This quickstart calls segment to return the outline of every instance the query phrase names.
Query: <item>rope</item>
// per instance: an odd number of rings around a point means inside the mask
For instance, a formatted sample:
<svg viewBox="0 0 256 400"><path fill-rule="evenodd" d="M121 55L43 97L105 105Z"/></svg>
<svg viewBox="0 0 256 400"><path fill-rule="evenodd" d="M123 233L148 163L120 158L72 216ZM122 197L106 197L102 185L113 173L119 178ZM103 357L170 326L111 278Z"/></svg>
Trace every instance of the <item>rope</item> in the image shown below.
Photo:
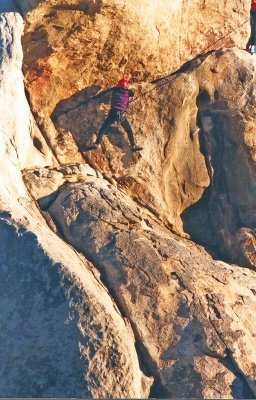
<svg viewBox="0 0 256 400"><path fill-rule="evenodd" d="M235 28L230 31L225 35L220 38L205 48L199 53L195 54L192 58L184 63L184 64L189 63L195 58L199 57L200 55L204 55L208 49L209 49L214 45L230 35L230 34L234 32L247 23L250 19L250 17L249 17L242 23ZM153 88L152 89L137 96L129 102L132 103L141 97L142 97L150 93L154 90L158 88L169 84L173 81L178 77L177 73L175 73L175 76L171 79L170 79L163 83L159 85L157 85ZM159 79L161 80L166 79L169 75L170 77L171 71L170 73L165 76L165 77Z"/></svg>
<svg viewBox="0 0 256 400"><path fill-rule="evenodd" d="M225 35L214 42L204 49L201 53L205 53L206 51L207 50L215 44L222 40L226 37L230 35L230 34L234 32L247 23L250 19L250 17L248 18L242 23L235 28L233 29Z"/></svg>
<svg viewBox="0 0 256 400"><path fill-rule="evenodd" d="M209 49L214 45L230 35L230 34L234 32L247 23L250 19L250 17L243 22L239 25L217 40L212 43L205 48L199 53L195 54L192 58L184 63L184 64L189 63L195 58L199 57L200 55L204 55L208 49ZM178 72L176 72L172 78L160 84L156 84L155 87L150 90L139 95L132 99L129 103L130 104L142 97L150 93L157 88L170 84L173 81L178 77ZM58 113L54 115L53 120L57 119L59 116L71 111L83 105L87 104L97 98L101 97L101 95L97 94L89 99L82 102L81 103L62 112ZM165 79L170 76L172 73L171 71L164 77L158 79L161 80L161 81ZM154 83L155 79L150 83Z"/></svg>

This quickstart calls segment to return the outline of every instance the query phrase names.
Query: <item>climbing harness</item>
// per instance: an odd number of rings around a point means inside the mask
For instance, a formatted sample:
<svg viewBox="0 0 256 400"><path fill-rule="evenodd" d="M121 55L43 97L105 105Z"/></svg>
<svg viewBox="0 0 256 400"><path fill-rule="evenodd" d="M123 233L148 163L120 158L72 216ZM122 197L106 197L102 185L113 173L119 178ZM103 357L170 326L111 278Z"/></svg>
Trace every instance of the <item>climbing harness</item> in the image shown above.
<svg viewBox="0 0 256 400"><path fill-rule="evenodd" d="M174 73L171 70L170 72L166 74L167 75L158 79L154 79L151 83L157 82L161 82L156 84L153 88L148 91L144 92L137 96L132 99L129 103L130 104L134 102L140 98L150 93L154 90L160 87L162 87L169 84L175 80L179 75L179 71ZM201 56L205 55L207 50L208 50L213 46L227 37L232 33L236 31L244 25L250 20L250 17L243 22L239 25L231 30L226 34L217 40L213 42L205 48L199 53L195 54L192 58L184 63L184 65L189 64L192 60ZM87 104L97 98L102 97L97 94L89 99L84 101L79 104L64 111L59 113L57 113L53 116L53 120L55 120L60 116L66 113L76 109L81 106ZM173 76L169 79L166 79L171 76ZM216 50L218 49L213 49Z"/></svg>
<svg viewBox="0 0 256 400"><path fill-rule="evenodd" d="M122 121L123 123L124 117L125 112L123 112L118 110L116 116L117 114L116 123L117 121L117 125L121 125Z"/></svg>

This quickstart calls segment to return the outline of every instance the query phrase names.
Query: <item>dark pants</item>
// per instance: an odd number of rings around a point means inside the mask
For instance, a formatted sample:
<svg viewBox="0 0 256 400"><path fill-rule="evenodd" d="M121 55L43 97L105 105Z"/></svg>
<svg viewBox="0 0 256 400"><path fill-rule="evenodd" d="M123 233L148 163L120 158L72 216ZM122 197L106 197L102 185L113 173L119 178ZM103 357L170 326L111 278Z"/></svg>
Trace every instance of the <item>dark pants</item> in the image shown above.
<svg viewBox="0 0 256 400"><path fill-rule="evenodd" d="M114 122L116 122L122 126L125 130L127 133L130 144L132 147L136 144L135 143L133 132L131 126L126 118L125 119L124 113L116 109L111 109L108 115L104 121L100 129L95 143L98 144L100 143L104 134L111 126Z"/></svg>
<svg viewBox="0 0 256 400"><path fill-rule="evenodd" d="M251 35L247 45L247 49L251 46L252 46L256 45L256 11L252 11L250 12L251 30Z"/></svg>

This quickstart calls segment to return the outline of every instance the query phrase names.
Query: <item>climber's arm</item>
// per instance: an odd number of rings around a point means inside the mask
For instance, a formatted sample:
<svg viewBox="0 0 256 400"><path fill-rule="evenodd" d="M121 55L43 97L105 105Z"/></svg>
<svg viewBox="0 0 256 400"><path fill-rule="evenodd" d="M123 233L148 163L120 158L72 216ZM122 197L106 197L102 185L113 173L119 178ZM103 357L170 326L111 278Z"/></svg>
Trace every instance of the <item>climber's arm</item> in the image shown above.
<svg viewBox="0 0 256 400"><path fill-rule="evenodd" d="M114 88L112 86L112 88L101 91L91 98L90 100L99 98L103 96L112 92Z"/></svg>
<svg viewBox="0 0 256 400"><path fill-rule="evenodd" d="M79 103L79 104L65 110L61 112L57 113L56 113L52 116L52 120L55 121L56 121L58 117L66 113L76 109L81 106L87 104L91 101L99 98L107 94L112 92L114 88L110 88L102 91L98 93L94 96L86 100Z"/></svg>

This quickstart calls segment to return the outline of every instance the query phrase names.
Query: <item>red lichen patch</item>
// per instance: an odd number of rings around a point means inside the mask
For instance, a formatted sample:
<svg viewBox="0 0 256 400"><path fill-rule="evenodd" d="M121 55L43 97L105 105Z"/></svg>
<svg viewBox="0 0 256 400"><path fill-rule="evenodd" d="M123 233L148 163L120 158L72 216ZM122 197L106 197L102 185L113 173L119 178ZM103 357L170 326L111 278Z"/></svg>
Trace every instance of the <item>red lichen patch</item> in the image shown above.
<svg viewBox="0 0 256 400"><path fill-rule="evenodd" d="M33 111L38 111L43 99L47 98L47 95L49 88L51 85L53 75L51 66L47 62L40 60L40 63L35 63L31 69L28 72L25 78L25 84L30 94L30 98Z"/></svg>
<svg viewBox="0 0 256 400"><path fill-rule="evenodd" d="M36 80L44 74L44 66L38 64L36 62L30 70L28 70L26 77L26 81L29 85L30 84Z"/></svg>
<svg viewBox="0 0 256 400"><path fill-rule="evenodd" d="M96 151L91 151L83 152L84 159L86 160L91 167L98 171L101 171L102 174L110 174L111 176L111 171L109 168L106 158L106 156L100 148Z"/></svg>

